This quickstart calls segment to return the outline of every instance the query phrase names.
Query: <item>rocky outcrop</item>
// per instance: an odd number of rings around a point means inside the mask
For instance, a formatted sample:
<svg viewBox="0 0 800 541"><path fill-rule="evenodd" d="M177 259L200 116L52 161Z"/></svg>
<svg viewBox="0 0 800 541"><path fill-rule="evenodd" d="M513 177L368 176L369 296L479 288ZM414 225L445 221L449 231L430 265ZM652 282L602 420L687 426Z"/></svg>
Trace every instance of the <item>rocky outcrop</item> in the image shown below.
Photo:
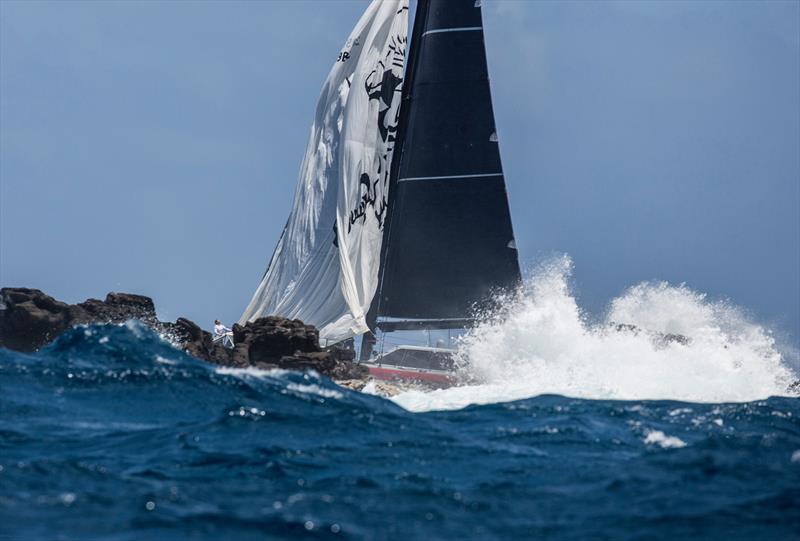
<svg viewBox="0 0 800 541"><path fill-rule="evenodd" d="M78 309L83 311L82 317L78 316L77 320L84 320L88 323L97 321L119 323L133 318L149 324L158 324L154 303L149 297L139 295L123 293L109 293L104 301L89 299L76 305Z"/></svg>
<svg viewBox="0 0 800 541"><path fill-rule="evenodd" d="M85 323L102 322L120 323L130 319L137 319L152 325L158 323L153 302L149 297L122 293L109 293L104 301L93 299L72 306L57 300L37 289L21 288L3 288L0 292L0 346L19 351L28 352L34 351L54 340L60 334L72 326Z"/></svg>
<svg viewBox="0 0 800 541"><path fill-rule="evenodd" d="M36 289L18 288L2 288L0 292L0 347L26 352L32 352L48 344L73 325L95 323L119 323L132 319L141 321L169 339L192 356L218 365L234 367L280 368L296 370L314 370L335 379L357 379L367 376L367 368L353 363L354 352L343 347L326 351L320 348L318 330L300 321L276 317L267 317L233 327L235 348L230 349L214 343L212 335L188 319L180 318L174 323L158 321L153 300L144 296L122 293L109 293L104 301L92 299L73 305L61 302Z"/></svg>
<svg viewBox="0 0 800 541"><path fill-rule="evenodd" d="M53 298L36 289L18 288L5 288L0 291L0 347L26 352L31 352L47 344L73 325L76 308Z"/></svg>
<svg viewBox="0 0 800 541"><path fill-rule="evenodd" d="M160 323L157 329L171 341L186 352L196 358L224 366L239 367L248 367L247 355L242 355L238 349L228 349L219 344L214 343L212 334L204 330L192 321L185 318L178 318L175 323Z"/></svg>
<svg viewBox="0 0 800 541"><path fill-rule="evenodd" d="M319 345L319 334L315 327L306 325L301 321L272 316L257 319L242 326L237 324L233 325L233 339L236 344L248 344L248 351L250 358L255 362L272 362L285 356L291 356L298 352L314 353L322 351Z"/></svg>
<svg viewBox="0 0 800 541"><path fill-rule="evenodd" d="M271 316L258 319L243 325L234 324L233 329L234 349L229 349L213 343L212 335L189 320L181 318L166 331L171 333L187 352L196 357L218 365L234 367L279 368L294 370L314 370L335 379L353 379L365 377L368 372L366 368L353 362L354 352L342 349L323 350L320 346L318 332L314 326L306 325L301 321Z"/></svg>

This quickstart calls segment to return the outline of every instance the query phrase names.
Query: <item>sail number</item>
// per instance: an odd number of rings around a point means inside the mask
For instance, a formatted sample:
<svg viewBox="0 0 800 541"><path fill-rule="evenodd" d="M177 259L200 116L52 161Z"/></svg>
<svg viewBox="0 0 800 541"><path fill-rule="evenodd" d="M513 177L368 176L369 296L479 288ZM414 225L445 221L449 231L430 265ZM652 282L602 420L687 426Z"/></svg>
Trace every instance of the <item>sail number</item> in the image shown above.
<svg viewBox="0 0 800 541"><path fill-rule="evenodd" d="M344 50L340 52L337 58L336 62L346 62L350 57L350 50L354 47L360 46L360 35L355 38L349 38L346 42L344 46Z"/></svg>

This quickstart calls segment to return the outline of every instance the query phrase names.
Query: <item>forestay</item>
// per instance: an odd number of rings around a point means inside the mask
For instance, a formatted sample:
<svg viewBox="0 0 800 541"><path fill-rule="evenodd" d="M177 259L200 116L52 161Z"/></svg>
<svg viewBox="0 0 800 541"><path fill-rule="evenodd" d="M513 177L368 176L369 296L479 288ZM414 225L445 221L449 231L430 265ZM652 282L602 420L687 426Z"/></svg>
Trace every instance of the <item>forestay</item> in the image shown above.
<svg viewBox="0 0 800 541"><path fill-rule="evenodd" d="M239 323L270 315L298 318L317 327L324 342L336 342L368 331L365 317L377 287L384 222L386 217L390 168L400 107L408 21L408 0L374 0L356 25L329 74L319 99L305 155L300 170L292 211L261 282Z"/></svg>

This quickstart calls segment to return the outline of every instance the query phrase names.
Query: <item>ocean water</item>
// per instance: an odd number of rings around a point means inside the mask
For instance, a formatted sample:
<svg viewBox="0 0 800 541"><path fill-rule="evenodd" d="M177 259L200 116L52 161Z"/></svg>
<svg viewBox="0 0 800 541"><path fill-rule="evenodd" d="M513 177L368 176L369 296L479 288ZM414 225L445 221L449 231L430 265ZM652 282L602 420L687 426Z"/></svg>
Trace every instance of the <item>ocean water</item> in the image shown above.
<svg viewBox="0 0 800 541"><path fill-rule="evenodd" d="M36 354L27 355L0 349L0 540L439 539L800 539L800 401L786 390L797 374L790 353L783 352L767 330L747 320L740 311L679 286L643 283L615 300L605 317L588 324L568 289L569 262L561 260L542 270L523 292L509 301L505 319L486 322L461 341L460 364L473 383L440 391L408 390L390 399L344 389L313 373L222 369L192 359L140 324L79 327ZM615 320L662 332L683 332L692 337L690 344L660 343L655 333L616 333L607 328Z"/></svg>

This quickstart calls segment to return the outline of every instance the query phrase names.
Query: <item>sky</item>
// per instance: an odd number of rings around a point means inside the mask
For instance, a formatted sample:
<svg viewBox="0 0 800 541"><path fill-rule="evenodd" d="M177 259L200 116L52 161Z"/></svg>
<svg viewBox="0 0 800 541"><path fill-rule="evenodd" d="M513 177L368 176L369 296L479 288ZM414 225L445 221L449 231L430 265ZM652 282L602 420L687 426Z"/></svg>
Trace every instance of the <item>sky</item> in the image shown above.
<svg viewBox="0 0 800 541"><path fill-rule="evenodd" d="M151 295L163 320L186 316L209 329L214 318L237 321L259 282L289 212L298 170L321 86L341 46L366 5L366 1L160 2L22 2L2 0L0 4L0 286L35 287L69 303L120 291ZM518 249L526 269L556 254L568 253L574 261L574 292L588 312L601 313L611 299L641 281L664 280L734 302L797 347L800 339L800 2L664 2L646 1L569 2L484 0L485 36L497 126Z"/></svg>

